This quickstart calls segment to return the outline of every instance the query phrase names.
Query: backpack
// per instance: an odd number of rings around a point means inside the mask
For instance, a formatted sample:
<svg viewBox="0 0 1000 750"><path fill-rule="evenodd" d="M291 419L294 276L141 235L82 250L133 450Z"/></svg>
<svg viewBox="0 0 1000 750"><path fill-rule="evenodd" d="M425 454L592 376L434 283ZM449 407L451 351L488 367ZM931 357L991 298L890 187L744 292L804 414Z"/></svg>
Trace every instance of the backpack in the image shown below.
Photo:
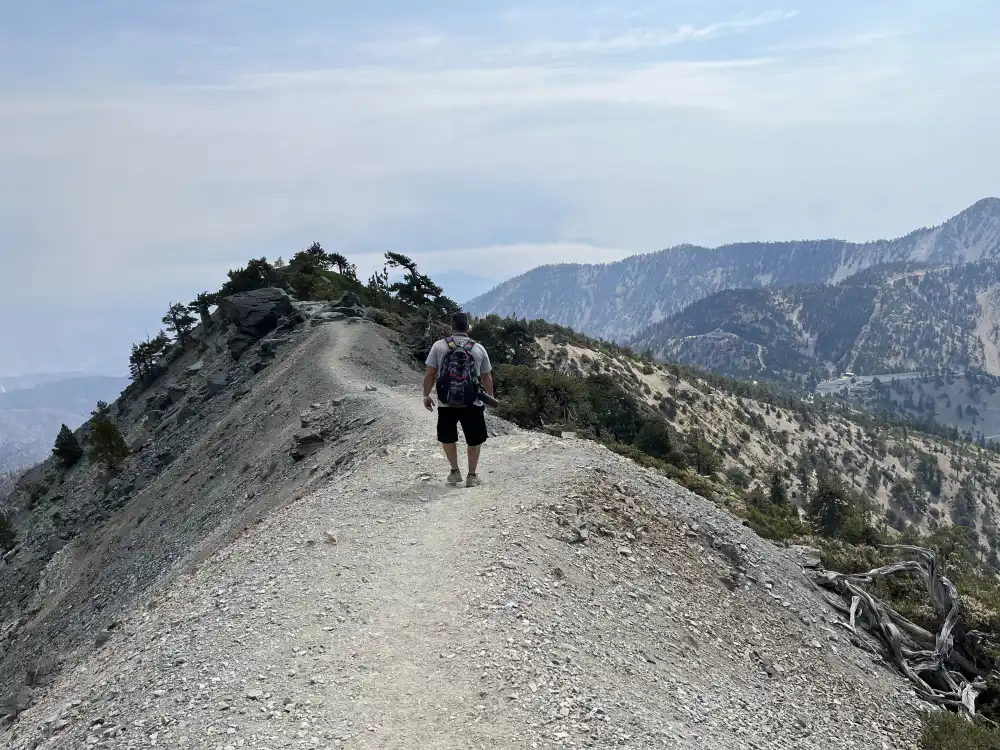
<svg viewBox="0 0 1000 750"><path fill-rule="evenodd" d="M448 349L443 358L438 373L436 387L439 403L451 407L465 407L472 406L479 396L480 387L478 367L472 352L477 343L469 338L460 344L452 337L446 337L445 341Z"/></svg>

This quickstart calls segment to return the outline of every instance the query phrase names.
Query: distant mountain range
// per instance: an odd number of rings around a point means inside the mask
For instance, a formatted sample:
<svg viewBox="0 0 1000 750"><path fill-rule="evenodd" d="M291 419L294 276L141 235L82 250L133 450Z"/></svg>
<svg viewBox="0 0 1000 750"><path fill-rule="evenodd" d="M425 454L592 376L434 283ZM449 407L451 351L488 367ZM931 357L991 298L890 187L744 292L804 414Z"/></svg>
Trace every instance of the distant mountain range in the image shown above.
<svg viewBox="0 0 1000 750"><path fill-rule="evenodd" d="M64 423L74 429L86 421L98 400L113 401L129 383L128 379L119 377L83 376L69 373L6 377L0 381L3 390L0 394L0 472L29 466L47 457L60 426Z"/></svg>
<svg viewBox="0 0 1000 750"><path fill-rule="evenodd" d="M926 266L957 266L1000 258L1000 199L987 197L938 227L919 229L899 239L859 243L831 240L731 244L714 249L685 245L604 265L563 264L540 267L508 281L467 303L466 308L475 315L495 314L544 319L596 336L621 341L632 339L651 325L666 320L692 304L724 290L779 288L838 284L871 267L915 264ZM754 358L754 349L739 346L733 351Z"/></svg>
<svg viewBox="0 0 1000 750"><path fill-rule="evenodd" d="M903 372L969 368L1000 376L1000 313L1000 260L985 260L957 266L897 265L871 268L835 285L722 291L701 300L636 335L629 343L638 350L650 350L659 358L681 362L743 378L765 378L806 385L846 370L869 375Z"/></svg>

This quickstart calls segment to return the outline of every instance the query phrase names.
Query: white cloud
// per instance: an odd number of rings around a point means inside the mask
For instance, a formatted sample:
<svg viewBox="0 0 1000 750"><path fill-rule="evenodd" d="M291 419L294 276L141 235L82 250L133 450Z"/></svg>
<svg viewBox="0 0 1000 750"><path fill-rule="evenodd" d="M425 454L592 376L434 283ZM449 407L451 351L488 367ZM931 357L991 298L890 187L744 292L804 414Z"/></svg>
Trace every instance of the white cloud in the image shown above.
<svg viewBox="0 0 1000 750"><path fill-rule="evenodd" d="M775 41L773 36L804 19L777 12L729 16L708 23L637 23L654 16L650 9L589 32L579 23L555 30L498 34L482 46L472 32L413 25L366 43L363 59L333 61L318 57L267 65L248 55L241 65L196 78L193 85L147 83L126 88L97 77L86 91L0 97L0 254L23 282L15 292L27 301L40 294L54 300L160 295L162 286L203 288L222 279L224 269L253 255L287 256L314 239L355 255L360 267L379 264L378 256L359 252L387 244L416 256L429 271L459 269L498 279L546 262L601 262L686 241L703 243L828 235L876 237L935 222L985 194L999 192L1000 162L992 138L1000 117L995 91L1000 55L994 46L901 34L872 21L885 37L847 27ZM494 182L510 186L505 196L459 200ZM713 57L687 43L716 39ZM520 195L517 210L494 203ZM724 54L722 42L740 45Z"/></svg>
<svg viewBox="0 0 1000 750"><path fill-rule="evenodd" d="M531 43L512 50L528 57L560 57L577 54L617 54L669 47L690 42L714 39L726 34L738 34L754 28L775 23L795 17L797 12L772 11L768 13L750 17L740 17L701 26L683 25L671 30L640 28L616 35L562 41L552 40Z"/></svg>
<svg viewBox="0 0 1000 750"><path fill-rule="evenodd" d="M897 39L904 35L900 32L870 31L856 33L852 33L844 35L828 35L809 38L788 40L772 45L770 49L776 53L823 51L831 51L835 52L855 50Z"/></svg>
<svg viewBox="0 0 1000 750"><path fill-rule="evenodd" d="M891 97L894 70L872 66L795 68L776 59L749 59L716 62L662 62L624 68L531 66L423 71L373 67L246 75L223 87L153 87L116 97L21 100L6 103L0 111L0 158L22 162L33 171L37 190L16 182L9 187L10 210L34 218L41 241L40 256L65 255L66 285L74 288L80 278L110 285L125 265L142 266L184 249L180 266L201 254L213 258L307 229L337 245L375 240L386 221L417 221L432 200L411 183L421 177L473 181L501 177L559 192L574 213L560 221L565 232L612 245L651 249L670 242L673 210L657 199L678 189L701 201L730 192L731 177L747 168L757 177L785 161L783 141L767 141L799 127L813 138L834 137L844 123L884 116L904 119L915 102ZM781 183L768 183L764 195L782 195ZM289 254L294 248L281 247L268 254Z"/></svg>

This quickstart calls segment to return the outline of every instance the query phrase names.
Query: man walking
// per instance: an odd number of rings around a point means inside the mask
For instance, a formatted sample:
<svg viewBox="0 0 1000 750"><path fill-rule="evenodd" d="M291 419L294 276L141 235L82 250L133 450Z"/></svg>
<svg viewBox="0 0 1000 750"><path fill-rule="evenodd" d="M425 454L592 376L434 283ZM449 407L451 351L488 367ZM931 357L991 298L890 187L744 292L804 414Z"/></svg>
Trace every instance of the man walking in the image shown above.
<svg viewBox="0 0 1000 750"><path fill-rule="evenodd" d="M435 342L427 357L423 388L423 404L428 411L434 411L434 401L430 393L435 389L438 401L437 436L451 467L447 480L448 484L457 485L462 482L457 453L458 425L461 425L468 448L468 473L465 486L472 487L479 485L477 470L482 444L488 440L484 405L480 397L481 390L493 397L493 383L489 357L484 347L469 338L469 322L467 313L458 312L452 316L452 335Z"/></svg>

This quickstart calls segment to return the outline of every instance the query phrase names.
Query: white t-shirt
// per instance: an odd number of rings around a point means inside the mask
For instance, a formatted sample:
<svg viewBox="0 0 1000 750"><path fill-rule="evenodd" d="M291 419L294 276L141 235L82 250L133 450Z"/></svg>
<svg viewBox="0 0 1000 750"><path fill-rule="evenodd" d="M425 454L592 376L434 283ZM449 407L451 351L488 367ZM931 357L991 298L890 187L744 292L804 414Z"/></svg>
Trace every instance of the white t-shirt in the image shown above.
<svg viewBox="0 0 1000 750"><path fill-rule="evenodd" d="M425 365L440 370L445 356L449 349L446 339L436 341L426 358ZM488 354L485 348L477 342L472 348L470 352L477 366L480 376L487 374L492 369ZM457 333L452 336L455 340L456 345L460 346L464 343L462 339L468 339L467 334ZM481 400L476 400L473 405L481 407L484 405ZM439 408L448 408L447 404L439 404Z"/></svg>

